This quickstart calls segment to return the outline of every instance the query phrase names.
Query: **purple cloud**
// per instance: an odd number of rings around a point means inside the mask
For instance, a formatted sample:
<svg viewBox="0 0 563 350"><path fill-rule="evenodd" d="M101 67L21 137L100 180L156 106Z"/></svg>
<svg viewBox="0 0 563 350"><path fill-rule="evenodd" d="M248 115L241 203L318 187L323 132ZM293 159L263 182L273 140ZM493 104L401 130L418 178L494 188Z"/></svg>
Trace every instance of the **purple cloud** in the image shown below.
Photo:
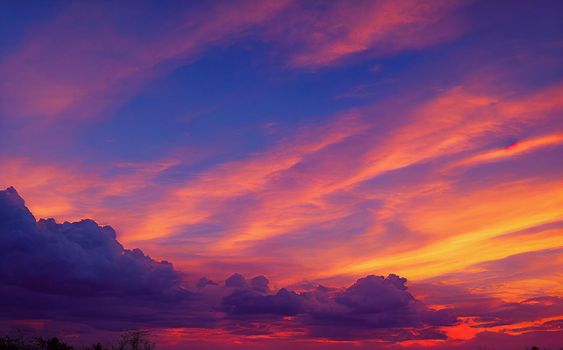
<svg viewBox="0 0 563 350"><path fill-rule="evenodd" d="M180 292L179 276L170 263L165 261L158 262L147 256L139 249L127 250L116 239L116 232L109 226L100 226L91 220L83 220L79 222L58 224L52 219L42 219L37 222L15 190L10 188L0 194L0 221L2 253L0 257L0 276L5 284L23 287L38 291L57 294L90 296L97 295L143 295L162 296Z"/></svg>
<svg viewBox="0 0 563 350"><path fill-rule="evenodd" d="M435 311L415 299L407 290L406 279L392 274L385 278L380 276L367 276L345 289L320 286L308 291L297 292L282 288L276 291L271 289L265 275L247 279L236 272L220 284L203 277L192 287L182 285L180 275L169 262L154 260L138 249L127 250L116 240L116 233L110 226L101 226L91 220L60 224L51 219L36 220L14 188L0 192L0 306L3 310L2 319L15 319L37 318L86 323L101 329L120 329L134 327L223 327L236 334L253 333L254 324L264 322L302 329L304 336L340 339L349 338L367 338L390 339L392 332L394 337L409 338L404 328L419 328L420 332L411 332L412 339L443 338L444 334L436 327L455 323L456 319L445 310Z"/></svg>
<svg viewBox="0 0 563 350"><path fill-rule="evenodd" d="M270 295L262 295L260 292L252 290L238 290L229 295L224 298L222 303L225 311L229 314L244 315L260 314L269 315L292 316L306 312L302 298L299 294L286 290L288 289L282 288L276 294Z"/></svg>
<svg viewBox="0 0 563 350"><path fill-rule="evenodd" d="M434 310L417 300L407 290L406 279L392 274L386 277L372 275L360 279L348 288L342 289L319 286L310 291L296 292L283 288L274 293L270 291L257 289L242 276L237 273L227 279L225 288L234 290L223 297L221 310L225 312L227 317L237 320L239 328L236 332L245 334L252 331L257 320L266 320L271 323L285 320L291 316L288 326L303 328L307 336L335 339L381 339L394 341L412 339L442 339L446 337L438 327L453 325L457 320L449 310ZM262 280L260 275L250 281ZM245 321L249 322L245 329Z"/></svg>
<svg viewBox="0 0 563 350"><path fill-rule="evenodd" d="M0 192L0 307L3 311L0 319L48 319L83 322L99 328L122 329L147 324L158 326L175 326L207 323L206 317L168 313L173 308L178 306L185 311L189 310L194 294L181 287L179 275L170 263L155 261L138 249L125 249L116 239L116 232L110 226L100 226L91 220L83 220L79 222L58 224L52 219L37 221L13 187Z"/></svg>

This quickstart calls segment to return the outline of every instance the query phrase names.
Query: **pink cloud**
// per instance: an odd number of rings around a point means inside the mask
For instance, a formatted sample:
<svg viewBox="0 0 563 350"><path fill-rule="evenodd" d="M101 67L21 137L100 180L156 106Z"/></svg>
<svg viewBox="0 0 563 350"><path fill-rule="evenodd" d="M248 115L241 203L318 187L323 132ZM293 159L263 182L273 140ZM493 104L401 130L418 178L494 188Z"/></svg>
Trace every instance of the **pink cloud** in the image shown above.
<svg viewBox="0 0 563 350"><path fill-rule="evenodd" d="M318 10L321 6L295 10L283 20L289 20L290 26L282 25L278 28L268 28L275 40L286 41L290 47L299 47L290 54L290 65L298 67L321 67L337 63L347 57L366 52L370 56L383 56L406 50L418 49L454 39L460 35L465 29L459 18L455 16L455 11L467 2L434 1L430 3L416 0L400 1L383 1L345 2L335 2L325 3L322 10Z"/></svg>
<svg viewBox="0 0 563 350"><path fill-rule="evenodd" d="M388 54L435 44L459 36L462 27L452 14L461 4L441 1L430 4L418 1L376 1L363 3L334 2L324 7L311 7L287 1L243 1L235 3L219 3L172 15L165 21L160 22L151 18L150 9L141 4L131 14L119 6L78 3L69 5L49 23L31 30L17 48L0 62L0 73L3 77L3 83L0 87L0 99L3 114L13 117L39 117L43 119L62 118L83 119L104 113L128 100L144 85L177 67L194 61L210 47L227 44L242 37L255 34L265 40L283 46L289 45L290 64L297 67L312 67L325 66L357 53L367 52L371 55ZM134 28L139 26L151 28L150 34L137 33L133 30L121 30L123 26Z"/></svg>
<svg viewBox="0 0 563 350"><path fill-rule="evenodd" d="M67 6L52 22L33 30L15 51L0 63L0 74L4 78L0 90L3 114L10 116L36 116L50 118L86 118L97 114L132 96L138 89L149 81L178 66L194 59L209 47L220 44L232 37L238 35L251 26L264 21L284 5L284 1L249 1L236 4L216 4L199 11L175 14L165 22L156 22L150 19L150 10L141 5L130 13L128 8L90 3L77 3ZM120 30L122 25L137 26L149 26L153 29L149 35Z"/></svg>
<svg viewBox="0 0 563 350"><path fill-rule="evenodd" d="M328 124L304 126L300 131L259 154L252 154L243 159L216 165L179 183L155 186L154 179L163 171L184 161L173 158L144 164L109 165L114 169L120 167L123 176L108 176L100 169L83 169L79 166L37 164L27 160L8 159L3 164L5 185L16 185L29 200L30 206L42 216L55 216L64 220L86 216L116 224L125 242L135 241L144 249L150 249L158 257L175 257L179 266L205 265L210 261L258 266L277 263L277 257L249 256L248 252L284 237L290 240L297 235L322 229L329 231L337 224L360 212L365 219L362 235L348 238L346 246L331 241L311 247L297 247L291 243L277 244L276 248L288 260L275 278L287 283L314 276L325 278L341 275L365 273L375 269L408 271L408 275L417 277L464 267L453 260L459 253L455 245L449 246L443 239L456 233L459 238L472 236L479 240L476 249L493 237L552 220L558 204L553 197L553 187L557 182L526 178L500 185L495 183L481 187L455 188L453 179L460 174L459 168L450 166L461 159L479 154L492 138L514 137L537 124L550 123L561 109L560 86L551 87L512 99L508 93L492 93L486 86L462 85L405 107L402 100L353 110L335 117ZM363 186L392 172L408 171L409 166L431 164L433 179L422 178L415 182L408 179L399 180L392 186ZM210 237L193 235L193 245L160 247L159 239L190 232L190 227L218 224L217 233ZM403 226L393 228L405 232L399 249L380 249L375 260L369 248L383 242L391 244L400 239L390 235L388 225L397 222ZM489 259L522 252L524 248L516 242L507 242L506 249L485 250ZM544 249L553 244L553 239L544 237L530 242L529 247ZM111 197L118 197L130 204L127 208L113 207ZM193 261L180 256L191 253L190 246L199 251L199 259ZM447 251L439 262L428 252L438 248ZM391 131L375 139L371 136L376 129L383 127ZM486 235L480 231L486 222L481 218L490 219L492 230ZM319 266L313 262L319 258L330 265ZM535 205L529 206L518 205L523 199ZM496 198L495 202L482 202L481 198ZM208 266L217 273L222 269ZM450 208L461 208L452 213Z"/></svg>

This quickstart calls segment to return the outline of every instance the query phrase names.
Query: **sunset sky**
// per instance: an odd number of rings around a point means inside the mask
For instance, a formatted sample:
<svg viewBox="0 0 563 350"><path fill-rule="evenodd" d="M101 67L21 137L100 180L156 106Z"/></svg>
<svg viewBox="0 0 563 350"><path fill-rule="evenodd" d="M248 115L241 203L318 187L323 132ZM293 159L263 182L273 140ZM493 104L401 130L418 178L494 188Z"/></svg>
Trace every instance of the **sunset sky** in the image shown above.
<svg viewBox="0 0 563 350"><path fill-rule="evenodd" d="M563 344L563 1L420 1L414 0L288 1L6 1L0 7L0 188L0 266L0 329L4 335L15 330L56 335L75 344L112 340L122 329L147 328L162 349L287 349L408 349L523 349L534 344L558 350Z"/></svg>

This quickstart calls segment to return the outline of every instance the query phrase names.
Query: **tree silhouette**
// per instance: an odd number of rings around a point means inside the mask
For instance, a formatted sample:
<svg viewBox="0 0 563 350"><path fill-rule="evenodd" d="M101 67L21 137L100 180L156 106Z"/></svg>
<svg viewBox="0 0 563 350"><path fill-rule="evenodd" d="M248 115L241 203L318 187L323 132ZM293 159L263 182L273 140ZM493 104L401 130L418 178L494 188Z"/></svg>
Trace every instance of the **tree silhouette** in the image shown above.
<svg viewBox="0 0 563 350"><path fill-rule="evenodd" d="M46 339L41 337L27 339L20 335L16 337L5 336L0 338L0 350L153 350L157 347L150 341L148 332L144 331L134 330L122 334L117 343L108 348L102 346L99 342L88 347L74 347L65 343L56 337Z"/></svg>
<svg viewBox="0 0 563 350"><path fill-rule="evenodd" d="M148 332L139 330L134 330L122 334L120 340L116 345L112 345L112 350L155 350L155 344L150 341Z"/></svg>
<svg viewBox="0 0 563 350"><path fill-rule="evenodd" d="M72 346L68 345L61 341L56 337L45 339L41 337L36 337L28 342L24 337L20 336L16 338L12 338L7 336L0 338L0 350L75 350Z"/></svg>

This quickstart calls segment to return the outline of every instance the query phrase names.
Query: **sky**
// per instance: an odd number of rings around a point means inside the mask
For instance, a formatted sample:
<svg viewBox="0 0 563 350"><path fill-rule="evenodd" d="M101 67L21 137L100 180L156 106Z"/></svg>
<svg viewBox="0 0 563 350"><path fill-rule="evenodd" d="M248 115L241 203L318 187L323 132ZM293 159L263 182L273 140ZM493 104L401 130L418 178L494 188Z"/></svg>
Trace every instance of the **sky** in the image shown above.
<svg viewBox="0 0 563 350"><path fill-rule="evenodd" d="M563 92L563 3L559 1L429 1L296 1L7 1L0 12L0 233L0 304L8 311L0 316L0 330L42 332L83 344L94 339L111 340L123 329L148 328L162 349L285 349L289 343L298 349L477 349L518 349L533 345L555 348L563 346Z"/></svg>

